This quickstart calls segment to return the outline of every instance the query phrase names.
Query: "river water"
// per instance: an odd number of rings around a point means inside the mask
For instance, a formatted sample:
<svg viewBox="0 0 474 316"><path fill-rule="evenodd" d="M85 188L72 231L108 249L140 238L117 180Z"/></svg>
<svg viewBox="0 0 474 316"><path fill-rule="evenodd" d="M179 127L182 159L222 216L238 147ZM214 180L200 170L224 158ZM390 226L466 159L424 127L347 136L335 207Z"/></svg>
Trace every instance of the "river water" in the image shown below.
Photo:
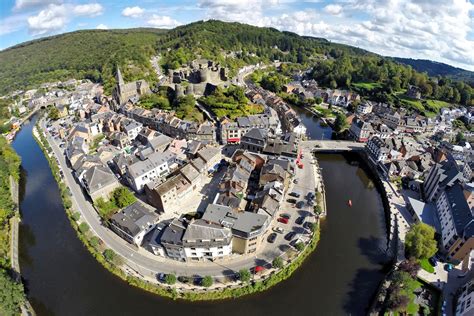
<svg viewBox="0 0 474 316"><path fill-rule="evenodd" d="M321 240L316 250L294 274L290 279L263 293L238 299L215 302L200 302L194 303L165 299L129 286L102 268L81 244L70 225L63 208L55 181L50 172L47 161L32 137L33 122L25 125L12 145L22 158L23 178L21 185L21 201L22 223L20 229L20 263L29 298L38 315L135 315L143 313L149 315L166 313L176 315L246 315L363 315L383 276L382 271L387 260L384 251L386 233L382 202L380 196L362 167L349 162L358 160L358 156L322 155L318 157L322 169L327 192L328 217L322 223ZM305 123L310 133L317 136L318 122L313 120ZM347 199L353 199L353 208L347 206Z"/></svg>

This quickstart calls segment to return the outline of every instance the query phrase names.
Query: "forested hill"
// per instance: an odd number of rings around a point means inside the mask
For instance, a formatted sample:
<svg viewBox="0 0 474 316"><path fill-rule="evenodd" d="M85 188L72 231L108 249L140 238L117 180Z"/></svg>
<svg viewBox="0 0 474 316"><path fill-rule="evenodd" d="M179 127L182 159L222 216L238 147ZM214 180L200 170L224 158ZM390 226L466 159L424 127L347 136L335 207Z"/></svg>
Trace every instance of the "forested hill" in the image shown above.
<svg viewBox="0 0 474 316"><path fill-rule="evenodd" d="M449 77L456 80L460 80L464 81L469 82L474 85L474 72L451 66L443 63L427 60L420 59L402 58L394 58L394 60L403 64L409 65L419 72L425 72L431 76L444 76Z"/></svg>
<svg viewBox="0 0 474 316"><path fill-rule="evenodd" d="M0 52L0 94L17 89L30 87L38 83L71 78L88 78L94 81L100 81L108 85L112 84L111 79L115 70L115 65L129 64L133 66L124 68L125 76L130 79L145 77L147 79L152 80L152 69L148 58L157 51L156 45L159 34L164 31L157 29L131 29L129 30L89 30L72 32L28 42L9 48Z"/></svg>
<svg viewBox="0 0 474 316"><path fill-rule="evenodd" d="M239 23L231 23L212 20L196 22L169 30L149 29L145 28L120 30L97 30L77 31L24 43L0 52L0 95L16 89L25 89L44 82L74 78L78 79L87 78L104 84L105 90L109 93L115 82L114 76L116 65L120 66L126 81L144 79L153 84L157 80L150 62L150 57L157 54L162 54L161 64L166 69L175 69L197 57L213 59L228 67L232 76L237 69L247 64L277 60L296 63L295 67L306 69L313 67L313 75L321 84L332 87L351 88L354 82L384 83L386 90L404 89L410 84L420 86L425 96L457 103L470 104L472 91L462 83L443 81L439 85L427 77L393 60L355 47L333 43L321 38L305 37L289 32L282 32L272 28L261 28Z"/></svg>

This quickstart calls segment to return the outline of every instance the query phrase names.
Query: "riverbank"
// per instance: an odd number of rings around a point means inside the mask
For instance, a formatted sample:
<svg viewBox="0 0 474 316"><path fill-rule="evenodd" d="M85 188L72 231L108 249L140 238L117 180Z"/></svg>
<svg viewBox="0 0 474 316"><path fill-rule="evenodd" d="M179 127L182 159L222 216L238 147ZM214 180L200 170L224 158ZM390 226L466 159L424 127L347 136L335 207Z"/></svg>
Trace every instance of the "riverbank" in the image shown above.
<svg viewBox="0 0 474 316"><path fill-rule="evenodd" d="M216 284L209 288L205 288L198 286L186 287L178 283L173 286L166 286L157 284L143 279L131 274L132 271L123 265L108 261L105 255L106 248L98 246L102 243L97 241L97 236L92 236L87 230L81 229L84 225L78 213L74 212L69 189L65 185L52 150L39 124L33 130L33 134L49 163L53 176L58 184L65 209L72 226L75 230L79 238L96 259L102 264L102 266L129 284L159 295L175 299L179 298L190 300L211 300L240 297L241 296L264 291L286 279L302 264L304 260L316 247L319 240L319 225L317 225L312 237L304 249L299 253L295 259L284 260L284 267L280 269L269 268L254 277L254 281L249 284L238 282L229 282L226 284Z"/></svg>

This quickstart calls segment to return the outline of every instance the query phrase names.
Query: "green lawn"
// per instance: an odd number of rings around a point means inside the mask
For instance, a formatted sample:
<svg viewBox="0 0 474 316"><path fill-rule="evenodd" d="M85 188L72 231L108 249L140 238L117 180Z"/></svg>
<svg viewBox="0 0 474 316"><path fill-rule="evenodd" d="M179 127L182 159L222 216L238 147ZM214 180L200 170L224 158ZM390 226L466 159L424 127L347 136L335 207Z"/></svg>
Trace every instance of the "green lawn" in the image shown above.
<svg viewBox="0 0 474 316"><path fill-rule="evenodd" d="M438 113L441 109L442 108L449 107L447 108L451 107L451 104L444 101L436 100L426 100L425 107L428 110Z"/></svg>
<svg viewBox="0 0 474 316"><path fill-rule="evenodd" d="M430 273L434 273L434 267L429 263L428 259L420 259L419 262L422 269Z"/></svg>
<svg viewBox="0 0 474 316"><path fill-rule="evenodd" d="M352 83L352 86L355 88L361 89L365 90L370 91L377 88L381 88L382 86L383 85L379 82L360 82L356 83Z"/></svg>
<svg viewBox="0 0 474 316"><path fill-rule="evenodd" d="M400 95L398 96L401 102L408 107L418 111L421 112L425 111L425 108L422 103L421 100L409 98L408 96L404 95Z"/></svg>
<svg viewBox="0 0 474 316"><path fill-rule="evenodd" d="M331 110L326 108L319 105L315 105L314 107L313 105L313 109L321 114L323 117L328 118L334 118L335 116L334 112Z"/></svg>

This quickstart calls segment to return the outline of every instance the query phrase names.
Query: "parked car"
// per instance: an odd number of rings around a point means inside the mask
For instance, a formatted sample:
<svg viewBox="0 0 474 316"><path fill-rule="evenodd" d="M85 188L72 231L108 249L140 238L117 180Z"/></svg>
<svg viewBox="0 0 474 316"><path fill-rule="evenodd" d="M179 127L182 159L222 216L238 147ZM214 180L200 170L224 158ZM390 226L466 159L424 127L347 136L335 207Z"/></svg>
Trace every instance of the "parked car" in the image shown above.
<svg viewBox="0 0 474 316"><path fill-rule="evenodd" d="M300 193L296 192L293 192L289 193L289 195L294 197L299 198L300 197Z"/></svg>
<svg viewBox="0 0 474 316"><path fill-rule="evenodd" d="M296 207L299 208L303 208L305 204L305 202L304 201L300 201L296 203Z"/></svg>
<svg viewBox="0 0 474 316"><path fill-rule="evenodd" d="M294 232L290 232L286 234L284 238L286 239L284 240L291 241L296 235L296 233Z"/></svg>
<svg viewBox="0 0 474 316"><path fill-rule="evenodd" d="M157 280L161 282L165 282L166 274L162 273L158 273L157 276Z"/></svg>
<svg viewBox="0 0 474 316"><path fill-rule="evenodd" d="M312 192L308 192L307 197L308 200L313 200L315 198L315 194Z"/></svg>
<svg viewBox="0 0 474 316"><path fill-rule="evenodd" d="M445 268L445 270L449 272L450 271L453 269L453 265L448 263L449 264L446 264L444 268Z"/></svg>
<svg viewBox="0 0 474 316"><path fill-rule="evenodd" d="M274 243L277 237L277 234L276 233L272 233L268 236L267 241L270 243Z"/></svg>
<svg viewBox="0 0 474 316"><path fill-rule="evenodd" d="M282 234L284 231L281 227L277 227L273 228L273 232L274 231L278 233Z"/></svg>
<svg viewBox="0 0 474 316"><path fill-rule="evenodd" d="M291 217L291 215L287 213L282 213L284 214L280 214L280 217L285 218L289 220Z"/></svg>
<svg viewBox="0 0 474 316"><path fill-rule="evenodd" d="M298 184L298 180L296 177L293 181L294 184Z"/></svg>
<svg viewBox="0 0 474 316"><path fill-rule="evenodd" d="M296 224L301 225L303 224L305 220L305 216L301 216L297 218L295 222Z"/></svg>
<svg viewBox="0 0 474 316"><path fill-rule="evenodd" d="M292 203L293 204L297 202L297 200L293 198L291 198L287 199L288 204L289 203Z"/></svg>
<svg viewBox="0 0 474 316"><path fill-rule="evenodd" d="M280 217L276 220L279 222L284 224L288 224L288 219L281 217Z"/></svg>

